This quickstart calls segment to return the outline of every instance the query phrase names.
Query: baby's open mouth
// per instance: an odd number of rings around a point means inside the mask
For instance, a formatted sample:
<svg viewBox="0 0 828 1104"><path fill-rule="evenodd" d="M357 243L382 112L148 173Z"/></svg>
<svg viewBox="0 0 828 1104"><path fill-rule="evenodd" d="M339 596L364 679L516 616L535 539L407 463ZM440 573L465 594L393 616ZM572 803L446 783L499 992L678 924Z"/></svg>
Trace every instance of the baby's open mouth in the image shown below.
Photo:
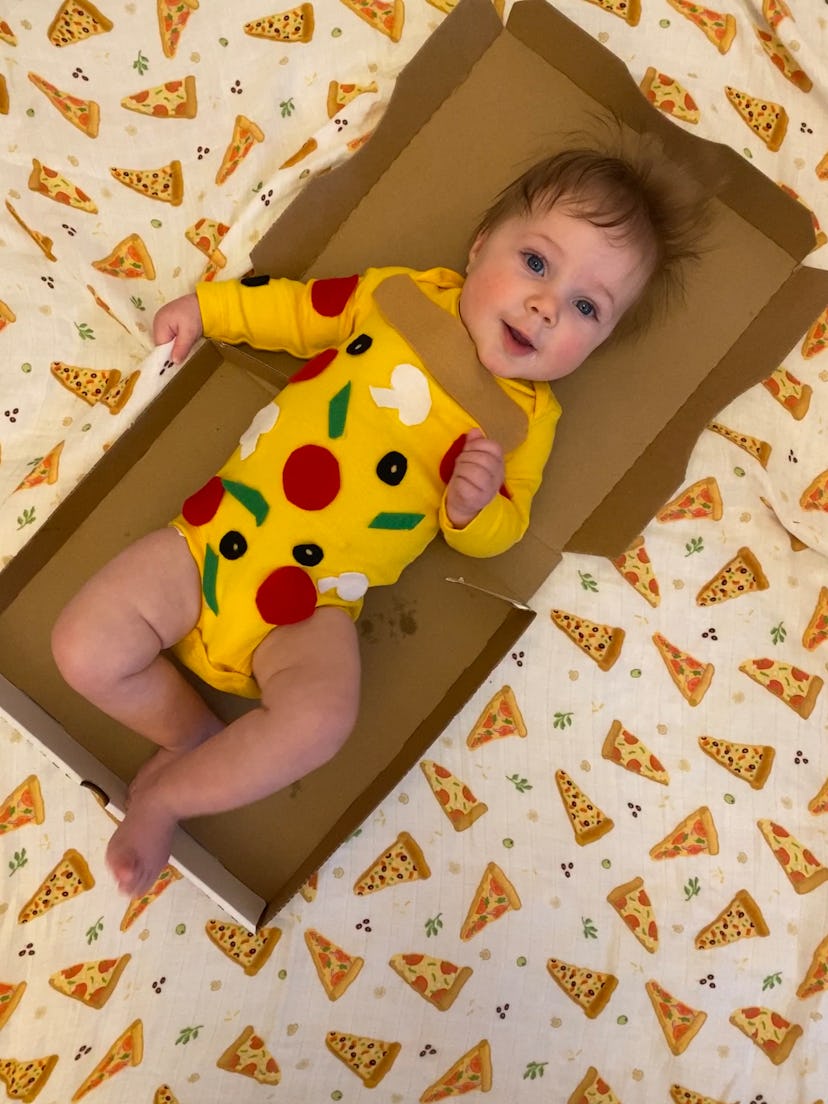
<svg viewBox="0 0 828 1104"><path fill-rule="evenodd" d="M519 346L529 351L534 349L534 345L532 343L524 334L507 323L504 324L512 340Z"/></svg>

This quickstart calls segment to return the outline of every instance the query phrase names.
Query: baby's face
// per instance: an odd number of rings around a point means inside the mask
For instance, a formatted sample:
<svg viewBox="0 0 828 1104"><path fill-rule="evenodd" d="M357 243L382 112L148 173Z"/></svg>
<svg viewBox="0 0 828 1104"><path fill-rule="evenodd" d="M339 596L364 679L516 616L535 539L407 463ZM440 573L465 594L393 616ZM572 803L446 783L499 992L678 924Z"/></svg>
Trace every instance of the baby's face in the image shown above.
<svg viewBox="0 0 828 1104"><path fill-rule="evenodd" d="M460 315L475 344L480 361L495 377L553 381L571 373L606 339L643 289L652 269L640 245L619 242L610 231L596 226L558 206L547 211L509 218L477 238L470 250L466 281L460 297Z"/></svg>

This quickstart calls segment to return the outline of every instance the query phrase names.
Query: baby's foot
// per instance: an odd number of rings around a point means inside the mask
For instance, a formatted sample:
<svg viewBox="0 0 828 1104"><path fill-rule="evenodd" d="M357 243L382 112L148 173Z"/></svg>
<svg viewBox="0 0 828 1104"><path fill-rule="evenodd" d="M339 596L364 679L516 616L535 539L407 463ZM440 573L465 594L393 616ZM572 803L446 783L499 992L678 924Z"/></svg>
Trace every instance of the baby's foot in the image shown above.
<svg viewBox="0 0 828 1104"><path fill-rule="evenodd" d="M106 853L106 861L122 892L131 897L139 896L148 890L169 858L172 841L177 821L143 795L132 802L123 820L111 838Z"/></svg>

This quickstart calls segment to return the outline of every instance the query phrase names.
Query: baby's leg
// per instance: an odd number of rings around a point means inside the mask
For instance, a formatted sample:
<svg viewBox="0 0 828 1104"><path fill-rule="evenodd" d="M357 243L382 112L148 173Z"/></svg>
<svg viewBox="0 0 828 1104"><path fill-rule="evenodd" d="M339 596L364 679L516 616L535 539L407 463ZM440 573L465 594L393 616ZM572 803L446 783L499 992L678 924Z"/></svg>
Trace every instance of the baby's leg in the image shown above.
<svg viewBox="0 0 828 1104"><path fill-rule="evenodd" d="M211 737L168 763L134 794L125 817L109 844L107 859L125 893L138 894L148 887L168 858L176 823L193 817L242 807L280 790L326 762L345 742L355 723L359 700L360 663L356 628L348 615L338 608L322 608L306 621L274 629L256 651L252 668L263 693L260 706L248 712Z"/></svg>
<svg viewBox="0 0 828 1104"><path fill-rule="evenodd" d="M192 686L160 652L182 638L198 620L201 600L199 572L185 541L176 530L169 528L151 533L127 548L92 577L62 611L52 633L52 652L63 677L76 690L104 712L174 755L188 749L223 727Z"/></svg>

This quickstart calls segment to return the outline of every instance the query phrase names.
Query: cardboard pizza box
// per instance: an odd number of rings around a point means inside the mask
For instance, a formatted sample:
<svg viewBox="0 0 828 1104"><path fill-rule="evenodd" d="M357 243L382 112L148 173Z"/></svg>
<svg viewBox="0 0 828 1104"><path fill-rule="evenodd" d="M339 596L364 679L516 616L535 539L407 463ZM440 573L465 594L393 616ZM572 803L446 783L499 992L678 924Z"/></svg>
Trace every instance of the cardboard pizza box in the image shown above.
<svg viewBox="0 0 828 1104"><path fill-rule="evenodd" d="M517 2L504 29L489 0L463 0L402 73L386 113L371 140L342 167L311 182L252 252L255 271L300 277L345 275L382 263L463 268L471 231L492 196L526 165L570 141L570 134L609 108L632 129L659 132L668 157L725 184L718 194L710 247L688 281L686 303L644 335L600 349L581 370L554 387L565 411L527 538L507 554L486 561L463 559L437 539L394 587L370 591L358 625L364 662L363 699L357 730L332 762L278 794L236 812L189 822L176 838L173 860L233 915L251 927L270 918L416 763L531 622L531 598L567 549L611 556L623 550L682 481L688 455L706 423L737 394L773 371L828 300L828 274L802 265L814 242L809 213L732 151L689 135L649 105L620 61L543 0ZM205 343L0 576L0 707L78 781L89 783L122 810L126 783L153 748L101 715L65 688L49 656L49 633L56 614L87 576L133 538L173 518L185 497L215 473L255 414L289 378L297 364L283 355ZM211 692L213 705L229 718L249 705Z"/></svg>

